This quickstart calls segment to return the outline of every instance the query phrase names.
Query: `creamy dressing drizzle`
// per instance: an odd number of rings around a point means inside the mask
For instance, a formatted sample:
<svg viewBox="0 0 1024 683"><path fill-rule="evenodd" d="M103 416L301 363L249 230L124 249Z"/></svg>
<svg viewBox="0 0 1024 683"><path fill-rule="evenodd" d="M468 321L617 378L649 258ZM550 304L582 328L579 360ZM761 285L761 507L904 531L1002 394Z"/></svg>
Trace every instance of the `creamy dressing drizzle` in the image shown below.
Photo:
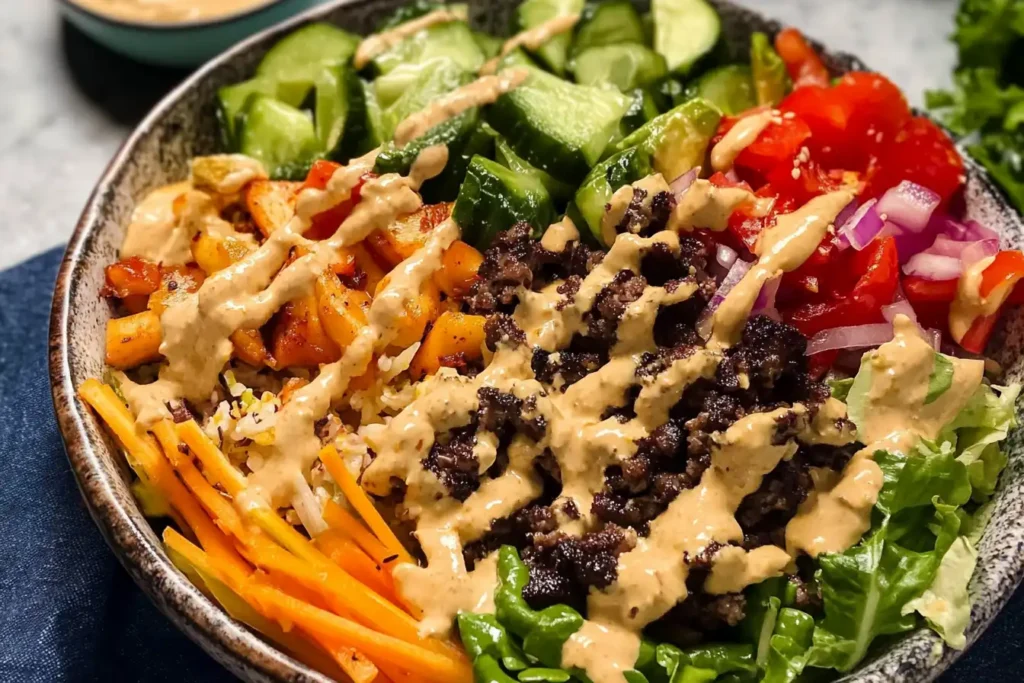
<svg viewBox="0 0 1024 683"><path fill-rule="evenodd" d="M930 343L921 338L918 326L906 316L900 315L894 321L894 339L866 355L872 371L863 424L858 425L858 440L868 445L854 456L840 475L830 471L812 471L815 487L786 528L787 547L792 554L802 550L812 556L825 552L836 552L851 546L870 528L870 515L883 482L882 472L872 458L876 450L898 451L909 455L920 438L935 440L945 426L960 412L983 379L984 361L952 358L953 375L951 388L926 405L930 376L934 366L935 353Z"/></svg>
<svg viewBox="0 0 1024 683"><path fill-rule="evenodd" d="M418 33L435 25L455 21L467 21L468 15L463 7L439 8L417 18L401 24L386 31L368 36L359 44L353 57L353 64L358 69L364 68L372 59L396 46L404 40Z"/></svg>
<svg viewBox="0 0 1024 683"><path fill-rule="evenodd" d="M555 36L571 30L580 19L580 13L572 13L554 17L534 27L525 30L513 36L504 42L498 55L487 62L480 69L480 74L493 74L496 70L502 58L521 46L534 52Z"/></svg>
<svg viewBox="0 0 1024 683"><path fill-rule="evenodd" d="M949 324L951 334L957 342L961 342L977 318L992 315L997 312L1013 289L1012 284L1001 284L985 297L980 296L980 287L984 270L994 261L995 256L989 256L974 263L965 270L959 279L956 297L950 309Z"/></svg>
<svg viewBox="0 0 1024 683"><path fill-rule="evenodd" d="M773 122L780 122L779 112L769 110L741 118L723 137L713 148L710 155L712 168L716 171L724 172L732 168L735 161L741 152L754 142L761 133Z"/></svg>
<svg viewBox="0 0 1024 683"><path fill-rule="evenodd" d="M752 193L740 187L719 187L704 179L697 179L678 200L669 220L669 228L678 231L691 231L695 229L707 229L717 232L724 231L728 225L728 220L734 210L745 204L753 204L754 215L766 215L774 203L774 199L757 197Z"/></svg>
<svg viewBox="0 0 1024 683"><path fill-rule="evenodd" d="M437 125L458 115L474 107L494 102L497 98L521 85L529 75L529 71L524 68L504 69L500 74L481 77L468 84L457 89L433 102L420 112L411 115L398 125L394 137L395 145L402 146L419 137Z"/></svg>

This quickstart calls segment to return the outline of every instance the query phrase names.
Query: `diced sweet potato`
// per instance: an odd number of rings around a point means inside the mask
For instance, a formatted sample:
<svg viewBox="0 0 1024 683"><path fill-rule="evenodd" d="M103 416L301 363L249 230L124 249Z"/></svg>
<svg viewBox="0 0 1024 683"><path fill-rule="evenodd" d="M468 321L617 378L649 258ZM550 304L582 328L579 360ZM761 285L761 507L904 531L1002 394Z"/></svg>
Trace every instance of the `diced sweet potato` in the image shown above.
<svg viewBox="0 0 1024 683"><path fill-rule="evenodd" d="M242 329L234 331L230 338L234 347L234 353L237 358L254 367L260 367L269 363L269 353L259 330L251 329Z"/></svg>
<svg viewBox="0 0 1024 683"><path fill-rule="evenodd" d="M435 373L445 364L444 359L452 357L459 357L465 361L474 361L482 358L482 349L485 341L484 324L487 319L483 316L471 315L454 312L444 312L436 320L413 359L410 369L411 376L416 379Z"/></svg>
<svg viewBox="0 0 1024 683"><path fill-rule="evenodd" d="M183 299L186 295L197 291L205 279L205 273L198 268L191 266L175 266L170 268L166 267L161 269L162 284L149 298L149 309L159 315L169 306Z"/></svg>
<svg viewBox="0 0 1024 683"><path fill-rule="evenodd" d="M198 234L192 241L191 249L193 257L198 266L209 276L244 258L252 251L254 245L251 241L231 235L221 236L203 232Z"/></svg>
<svg viewBox="0 0 1024 683"><path fill-rule="evenodd" d="M153 311L145 311L130 316L109 320L106 329L106 361L108 365L121 369L129 369L145 363L152 362L160 358L159 348L162 340L162 329L159 315Z"/></svg>
<svg viewBox="0 0 1024 683"><path fill-rule="evenodd" d="M139 295L148 296L157 290L161 283L160 265L137 256L133 256L109 265L105 268L105 285L102 291L103 296L110 296L122 299Z"/></svg>
<svg viewBox="0 0 1024 683"><path fill-rule="evenodd" d="M478 270L483 260L483 255L471 245L460 240L452 243L443 255L441 268L434 275L434 280L437 285L449 298L460 299L466 296L477 277Z"/></svg>
<svg viewBox="0 0 1024 683"><path fill-rule="evenodd" d="M424 245L431 231L450 216L453 204L449 203L422 206L417 212L401 217L385 228L374 230L367 238L366 242L368 246L381 263L392 268L407 258Z"/></svg>
<svg viewBox="0 0 1024 683"><path fill-rule="evenodd" d="M316 297L312 294L286 304L277 314L272 336L272 354L279 369L291 367L309 367L337 360L340 356L340 349L328 335L320 317Z"/></svg>
<svg viewBox="0 0 1024 683"><path fill-rule="evenodd" d="M367 312L371 302L370 296L365 292L345 287L333 273L327 272L317 280L316 293L321 321L328 336L342 349L347 348L368 323Z"/></svg>
<svg viewBox="0 0 1024 683"><path fill-rule="evenodd" d="M257 228L266 236L287 223L294 214L295 198L302 184L297 182L283 181L255 180L249 184L245 192L245 204Z"/></svg>
<svg viewBox="0 0 1024 683"><path fill-rule="evenodd" d="M441 311L440 293L436 286L429 280L423 284L420 293L406 303L405 309L395 322L393 329L394 335L391 341L390 348L395 349L405 349L422 339L428 325L437 318ZM382 280L377 289L377 295L387 287L391 278L390 274Z"/></svg>

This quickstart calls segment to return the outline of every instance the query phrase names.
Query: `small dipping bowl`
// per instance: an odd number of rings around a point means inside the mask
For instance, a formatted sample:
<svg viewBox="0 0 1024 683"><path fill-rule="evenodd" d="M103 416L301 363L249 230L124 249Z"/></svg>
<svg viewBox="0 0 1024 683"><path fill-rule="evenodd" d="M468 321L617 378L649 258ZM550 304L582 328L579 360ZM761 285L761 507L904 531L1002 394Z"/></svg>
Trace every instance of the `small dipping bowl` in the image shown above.
<svg viewBox="0 0 1024 683"><path fill-rule="evenodd" d="M320 0L263 0L237 11L202 19L176 22L163 22L127 19L117 16L104 14L71 0L60 0L59 4L65 17L75 26L96 41L112 50L143 63L173 67L191 67L201 64L246 37L317 4Z"/></svg>

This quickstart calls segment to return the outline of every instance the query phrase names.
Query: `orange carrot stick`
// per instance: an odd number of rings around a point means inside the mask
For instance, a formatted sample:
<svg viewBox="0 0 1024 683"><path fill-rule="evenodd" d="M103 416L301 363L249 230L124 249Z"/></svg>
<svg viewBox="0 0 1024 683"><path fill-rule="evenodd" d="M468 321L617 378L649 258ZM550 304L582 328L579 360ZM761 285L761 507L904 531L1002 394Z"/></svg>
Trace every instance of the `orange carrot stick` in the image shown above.
<svg viewBox="0 0 1024 683"><path fill-rule="evenodd" d="M204 472L214 483L222 486L226 492L234 498L247 486L244 475L230 463L228 459L201 429L194 420L189 420L176 426L179 436L203 464Z"/></svg>
<svg viewBox="0 0 1024 683"><path fill-rule="evenodd" d="M391 577L384 567L376 562L346 536L338 531L329 529L317 536L314 543L326 556L350 574L393 602L397 602Z"/></svg>
<svg viewBox="0 0 1024 683"><path fill-rule="evenodd" d="M375 561L385 567L389 567L397 561L397 554L393 552L377 539L359 520L333 500L328 500L321 512L329 528L339 531L349 537Z"/></svg>
<svg viewBox="0 0 1024 683"><path fill-rule="evenodd" d="M321 460L350 503L377 537L393 554L397 554L400 562L415 563L368 496L344 464L333 446L328 445L322 449L319 455Z"/></svg>

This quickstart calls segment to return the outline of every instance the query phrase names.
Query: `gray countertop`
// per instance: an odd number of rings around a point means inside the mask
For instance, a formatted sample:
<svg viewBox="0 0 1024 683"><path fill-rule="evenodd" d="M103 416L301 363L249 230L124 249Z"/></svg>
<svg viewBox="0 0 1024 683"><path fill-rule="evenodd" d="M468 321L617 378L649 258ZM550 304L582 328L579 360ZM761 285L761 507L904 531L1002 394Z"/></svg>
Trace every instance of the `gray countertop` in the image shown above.
<svg viewBox="0 0 1024 683"><path fill-rule="evenodd" d="M0 269L66 241L94 183L124 137L157 99L186 74L136 65L96 45L60 19L56 2L7 2L0 31L0 92L4 93L0 113ZM920 105L923 89L947 84L956 55L947 40L957 0L745 0L745 4L799 28L830 46L859 55L867 64L888 74L906 91L910 100Z"/></svg>

